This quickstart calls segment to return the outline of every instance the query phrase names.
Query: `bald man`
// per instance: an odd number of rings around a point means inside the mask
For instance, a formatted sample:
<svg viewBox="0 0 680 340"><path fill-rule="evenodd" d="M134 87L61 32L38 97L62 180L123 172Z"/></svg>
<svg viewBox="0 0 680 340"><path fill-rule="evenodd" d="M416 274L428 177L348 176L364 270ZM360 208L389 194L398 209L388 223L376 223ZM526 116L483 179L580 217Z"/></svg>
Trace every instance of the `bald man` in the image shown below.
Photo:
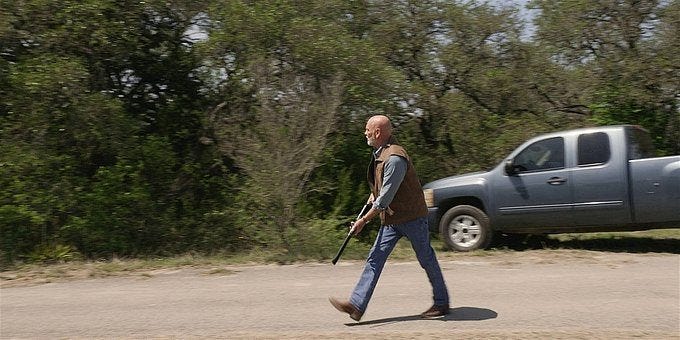
<svg viewBox="0 0 680 340"><path fill-rule="evenodd" d="M399 145L392 134L392 126L388 117L381 115L370 117L365 126L365 135L368 145L374 148L373 159L369 167L367 175L371 193L368 199L372 206L368 213L353 223L354 233L358 234L368 222L376 216L380 216L381 226L374 244L370 251L362 274L349 299L344 301L331 297L330 302L338 310L349 315L354 321L359 321L365 312L385 263L389 255L401 237L406 237L411 243L421 267L425 270L432 287L434 304L420 316L424 318L433 318L449 314L449 298L445 282L434 251L430 244L427 216L428 213L421 186L411 161L404 148Z"/></svg>

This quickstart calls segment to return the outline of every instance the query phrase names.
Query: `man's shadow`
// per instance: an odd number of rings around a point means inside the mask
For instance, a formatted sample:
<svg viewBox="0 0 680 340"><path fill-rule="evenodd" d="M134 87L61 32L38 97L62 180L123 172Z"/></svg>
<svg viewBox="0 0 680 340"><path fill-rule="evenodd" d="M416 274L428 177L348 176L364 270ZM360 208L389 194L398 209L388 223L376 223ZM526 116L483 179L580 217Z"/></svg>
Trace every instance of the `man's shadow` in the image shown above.
<svg viewBox="0 0 680 340"><path fill-rule="evenodd" d="M386 318L354 323L348 323L344 325L351 326L382 325L399 322L423 320L454 321L481 321L496 318L498 314L494 311L486 308L468 307L457 307L449 310L449 314L437 318L425 319L418 315L414 315Z"/></svg>

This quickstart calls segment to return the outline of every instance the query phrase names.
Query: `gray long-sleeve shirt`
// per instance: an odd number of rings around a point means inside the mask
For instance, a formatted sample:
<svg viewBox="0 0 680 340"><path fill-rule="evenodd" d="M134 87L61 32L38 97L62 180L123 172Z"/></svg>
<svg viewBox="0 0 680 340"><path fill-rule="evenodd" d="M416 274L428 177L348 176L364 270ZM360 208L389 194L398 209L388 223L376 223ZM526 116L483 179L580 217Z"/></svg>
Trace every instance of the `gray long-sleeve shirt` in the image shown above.
<svg viewBox="0 0 680 340"><path fill-rule="evenodd" d="M392 201L404 178L407 170L408 164L404 158L396 155L391 155L384 165L383 172L383 182L378 197L374 198L373 206L375 209L382 210L386 210ZM382 151L382 147L374 152L374 157L378 157Z"/></svg>

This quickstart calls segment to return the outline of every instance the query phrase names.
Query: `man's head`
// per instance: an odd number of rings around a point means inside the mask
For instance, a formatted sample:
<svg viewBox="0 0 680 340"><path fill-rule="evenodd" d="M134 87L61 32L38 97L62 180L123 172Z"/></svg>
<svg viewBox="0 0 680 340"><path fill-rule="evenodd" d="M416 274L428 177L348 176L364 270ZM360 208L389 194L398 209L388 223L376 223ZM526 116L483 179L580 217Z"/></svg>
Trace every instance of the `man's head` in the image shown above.
<svg viewBox="0 0 680 340"><path fill-rule="evenodd" d="M365 128L365 136L367 140L367 144L377 149L389 141L392 133L392 128L391 123L388 117L383 115L377 115L371 117L367 122Z"/></svg>

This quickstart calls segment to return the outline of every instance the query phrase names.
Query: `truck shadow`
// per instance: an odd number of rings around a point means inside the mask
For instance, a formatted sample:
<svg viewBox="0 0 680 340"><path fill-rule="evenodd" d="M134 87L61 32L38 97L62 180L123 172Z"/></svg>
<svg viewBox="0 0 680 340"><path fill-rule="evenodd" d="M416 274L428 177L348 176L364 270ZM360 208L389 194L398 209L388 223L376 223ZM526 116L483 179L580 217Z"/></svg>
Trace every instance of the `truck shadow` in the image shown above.
<svg viewBox="0 0 680 340"><path fill-rule="evenodd" d="M627 236L623 235L581 238L577 236L569 239L558 239L558 237L553 235L526 235L524 236L514 235L509 237L505 236L496 242L494 248L500 249L505 248L519 251L524 250L551 249L570 249L615 252L640 253L665 253L680 254L680 239L674 238L663 239L642 237Z"/></svg>
<svg viewBox="0 0 680 340"><path fill-rule="evenodd" d="M454 308L451 308L449 314L442 317L430 319L424 319L419 316L421 315L413 315L385 318L354 323L347 323L346 326L354 327L355 326L381 326L398 322L417 321L419 320L424 321L430 320L443 321L479 321L497 318L498 314L494 311L486 308L468 307L458 307Z"/></svg>

